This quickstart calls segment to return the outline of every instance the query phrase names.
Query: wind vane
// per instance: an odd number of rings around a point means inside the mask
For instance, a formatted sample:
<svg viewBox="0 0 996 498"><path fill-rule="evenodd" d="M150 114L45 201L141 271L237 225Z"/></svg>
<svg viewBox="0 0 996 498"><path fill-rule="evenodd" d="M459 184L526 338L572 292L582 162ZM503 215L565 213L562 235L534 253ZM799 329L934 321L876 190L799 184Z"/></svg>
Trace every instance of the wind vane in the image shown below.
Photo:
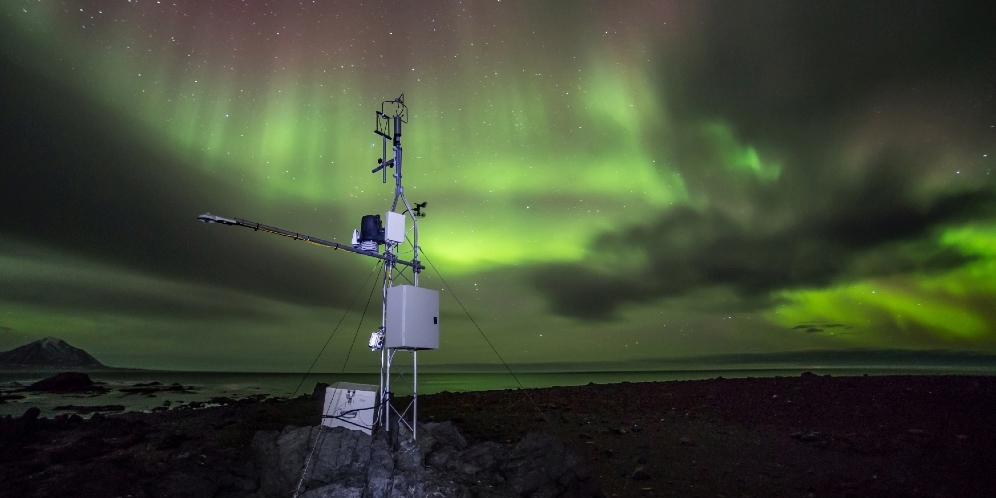
<svg viewBox="0 0 996 498"><path fill-rule="evenodd" d="M383 218L378 214L362 216L359 230L353 230L351 243L347 245L239 218L227 218L207 213L197 217L202 222L245 227L318 245L372 257L384 261L385 269L382 290L382 314L381 327L371 335L368 346L382 355L378 387L340 382L327 388L322 424L330 426L341 426L370 433L375 426L390 430L392 416L407 427L414 439L417 432L417 351L439 348L439 294L436 290L418 287L419 275L425 267L419 262L418 219L424 216L425 202L412 206L406 198L402 181L403 150L402 145L402 126L408 122L408 111L403 94L396 99L382 102L381 110L376 112L375 133L382 137L382 154L373 173L382 172L382 183L387 183L388 169L394 169L395 191L392 205ZM397 406L393 400L391 382L408 384L412 391L412 398L403 406ZM398 248L408 240L408 232L413 249L411 261L398 259ZM411 353L411 363L392 374L398 352ZM406 267L412 270L412 285L394 284L395 277L402 277ZM412 220L412 229L406 229L406 217ZM398 214L399 202L406 209ZM388 141L392 154L388 158Z"/></svg>

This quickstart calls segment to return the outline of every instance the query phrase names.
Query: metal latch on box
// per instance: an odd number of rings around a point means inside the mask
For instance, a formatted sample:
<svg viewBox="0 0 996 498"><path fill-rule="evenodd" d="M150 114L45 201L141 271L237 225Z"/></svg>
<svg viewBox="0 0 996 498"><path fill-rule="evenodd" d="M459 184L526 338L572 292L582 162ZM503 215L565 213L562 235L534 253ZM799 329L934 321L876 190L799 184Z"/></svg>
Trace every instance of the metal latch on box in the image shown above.
<svg viewBox="0 0 996 498"><path fill-rule="evenodd" d="M356 410L345 411L339 407L332 416L339 418L354 418L358 415ZM346 404L351 406L356 391L354 390L346 390Z"/></svg>

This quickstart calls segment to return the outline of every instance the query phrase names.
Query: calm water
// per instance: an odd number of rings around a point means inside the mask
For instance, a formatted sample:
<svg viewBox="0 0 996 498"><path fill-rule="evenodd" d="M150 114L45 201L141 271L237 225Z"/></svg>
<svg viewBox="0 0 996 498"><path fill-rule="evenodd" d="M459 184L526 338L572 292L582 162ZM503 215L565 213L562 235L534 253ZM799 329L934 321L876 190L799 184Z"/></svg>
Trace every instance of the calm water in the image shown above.
<svg viewBox="0 0 996 498"><path fill-rule="evenodd" d="M204 402L219 395L238 399L254 395L284 397L311 393L317 382L332 383L342 381L377 385L378 374L310 374L237 373L148 371L109 371L88 373L91 378L109 390L105 395L56 395L40 393L16 392L22 387L47 377L52 373L12 372L0 373L0 393L24 395L24 399L10 400L0 405L0 415L21 415L29 406L38 406L46 416L67 412L54 410L58 405L98 406L103 405L124 405L128 411L147 411L160 406L174 407L180 404L196 401ZM525 373L516 373L519 382L526 388L607 383L711 379L722 376L726 378L796 376L806 371L837 376L856 375L953 374L976 375L996 375L996 367L976 368L888 368L878 367L810 368L789 368L717 370ZM422 373L419 377L419 394L518 388L517 380L507 373ZM160 392L150 395L121 393L120 389L155 381L167 385L176 383L193 388L191 392ZM395 381L395 392L400 396L411 392Z"/></svg>

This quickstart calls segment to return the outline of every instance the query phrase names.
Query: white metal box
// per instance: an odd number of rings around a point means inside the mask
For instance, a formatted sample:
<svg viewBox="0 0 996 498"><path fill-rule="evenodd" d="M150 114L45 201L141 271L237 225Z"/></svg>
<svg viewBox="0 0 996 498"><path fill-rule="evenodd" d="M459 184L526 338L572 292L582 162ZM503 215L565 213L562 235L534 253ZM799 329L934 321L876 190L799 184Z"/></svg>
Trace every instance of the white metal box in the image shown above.
<svg viewBox="0 0 996 498"><path fill-rule="evenodd" d="M324 402L322 424L329 427L343 427L353 430L359 430L371 435L377 404L377 386L344 382L338 382L327 387Z"/></svg>
<svg viewBox="0 0 996 498"><path fill-rule="evenodd" d="M406 219L405 215L391 211L388 211L385 215L386 224L385 225L385 240L394 243L401 243L405 241L406 223Z"/></svg>
<svg viewBox="0 0 996 498"><path fill-rule="evenodd" d="M389 287L387 295L387 306L385 348L439 349L439 294L437 290L405 285Z"/></svg>

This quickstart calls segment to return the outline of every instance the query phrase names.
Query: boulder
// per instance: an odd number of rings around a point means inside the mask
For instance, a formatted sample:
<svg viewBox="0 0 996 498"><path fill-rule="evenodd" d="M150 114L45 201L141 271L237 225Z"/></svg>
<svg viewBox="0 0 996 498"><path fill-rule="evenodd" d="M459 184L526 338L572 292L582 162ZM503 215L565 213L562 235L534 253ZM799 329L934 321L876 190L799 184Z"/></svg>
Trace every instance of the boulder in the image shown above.
<svg viewBox="0 0 996 498"><path fill-rule="evenodd" d="M459 450L466 448L468 444L465 438L451 421L437 423L433 422L425 424L420 424L419 431L419 440L431 440L434 444L438 444L455 448ZM432 451L430 447L427 451Z"/></svg>
<svg viewBox="0 0 996 498"><path fill-rule="evenodd" d="M394 457L386 434L379 432L372 443L366 478L366 488L364 497L386 497L390 491L394 469Z"/></svg>
<svg viewBox="0 0 996 498"><path fill-rule="evenodd" d="M260 475L260 494L269 497L279 497L290 496L294 493L301 478L311 445L321 426L299 428L290 426L279 432L273 431L261 431L256 433L251 444L254 456L254 462Z"/></svg>
<svg viewBox="0 0 996 498"><path fill-rule="evenodd" d="M517 493L529 496L597 496L599 492L590 472L582 463L578 457L569 451L561 440L548 433L537 432L529 434L515 447L507 460L501 464L501 470L510 485Z"/></svg>
<svg viewBox="0 0 996 498"><path fill-rule="evenodd" d="M107 392L104 388L94 384L87 374L76 372L63 372L50 377L27 386L24 390L33 391L38 391L54 393L104 392Z"/></svg>

